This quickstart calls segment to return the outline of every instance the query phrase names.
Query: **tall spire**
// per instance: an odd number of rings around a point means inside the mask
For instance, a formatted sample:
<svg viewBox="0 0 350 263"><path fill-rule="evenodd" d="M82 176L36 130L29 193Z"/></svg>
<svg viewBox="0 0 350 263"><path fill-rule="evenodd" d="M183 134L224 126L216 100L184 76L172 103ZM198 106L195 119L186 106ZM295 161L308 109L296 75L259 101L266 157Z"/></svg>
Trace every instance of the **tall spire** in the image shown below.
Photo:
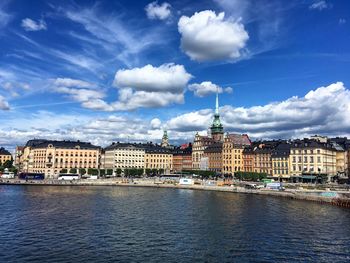
<svg viewBox="0 0 350 263"><path fill-rule="evenodd" d="M217 87L216 98L216 102L215 115L219 115L219 104L218 93L218 89Z"/></svg>

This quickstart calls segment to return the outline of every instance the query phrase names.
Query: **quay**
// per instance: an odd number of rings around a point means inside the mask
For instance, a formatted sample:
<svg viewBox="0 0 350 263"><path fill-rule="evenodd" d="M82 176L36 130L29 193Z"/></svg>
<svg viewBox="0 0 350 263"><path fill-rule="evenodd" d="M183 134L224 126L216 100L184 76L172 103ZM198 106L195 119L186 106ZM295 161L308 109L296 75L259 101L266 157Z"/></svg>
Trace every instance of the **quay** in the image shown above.
<svg viewBox="0 0 350 263"><path fill-rule="evenodd" d="M0 179L0 185L26 185L49 186L102 186L137 187L167 188L197 190L213 191L248 194L254 194L263 195L316 202L334 205L343 207L350 208L350 189L333 189L329 188L321 189L297 189L287 188L283 191L272 190L263 188L261 189L247 189L243 186L239 184L225 185L211 185L204 182L191 185L181 185L175 181L158 180L154 179L125 179L119 178L117 179L104 179L90 180L86 179L82 180L59 180L55 179L35 180L4 179Z"/></svg>

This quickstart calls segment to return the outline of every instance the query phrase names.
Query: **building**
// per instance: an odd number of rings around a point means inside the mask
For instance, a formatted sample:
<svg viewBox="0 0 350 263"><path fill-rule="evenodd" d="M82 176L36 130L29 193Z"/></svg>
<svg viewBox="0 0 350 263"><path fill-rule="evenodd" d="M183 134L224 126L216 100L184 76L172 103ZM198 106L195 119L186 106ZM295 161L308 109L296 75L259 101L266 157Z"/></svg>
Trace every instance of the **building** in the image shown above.
<svg viewBox="0 0 350 263"><path fill-rule="evenodd" d="M197 170L199 170L201 165L201 160L204 156L204 151L207 147L213 143L213 139L211 137L207 136L200 135L197 133L196 133L193 144L192 149L192 169Z"/></svg>
<svg viewBox="0 0 350 263"><path fill-rule="evenodd" d="M253 148L250 146L243 148L242 158L243 160L243 171L246 172L254 172L255 155L254 152Z"/></svg>
<svg viewBox="0 0 350 263"><path fill-rule="evenodd" d="M314 139L305 139L301 140L296 140L292 142L291 146L290 157L291 171L291 175L295 176L308 175L314 175L323 174L328 176L328 180L330 180L330 177L337 174L337 167L336 158L337 152L333 144L328 141L327 142L321 141Z"/></svg>
<svg viewBox="0 0 350 263"><path fill-rule="evenodd" d="M62 141L40 140L32 140L27 143L23 153L25 159L26 165L22 166L22 171L37 173L44 173L47 178L57 178L60 172L65 168L69 173L69 170L74 168L78 170L79 169L99 168L100 156L100 147L90 144L92 143L76 141Z"/></svg>
<svg viewBox="0 0 350 263"><path fill-rule="evenodd" d="M255 142L254 145L254 152L255 156L254 163L254 172L261 173L265 173L269 176L272 176L273 172L272 166L272 154L274 150L280 142L281 141L262 141L260 142Z"/></svg>
<svg viewBox="0 0 350 263"><path fill-rule="evenodd" d="M224 138L222 153L222 174L229 176L234 176L234 173L240 171L244 171L243 152L244 148L251 146L251 142L247 134L227 134Z"/></svg>
<svg viewBox="0 0 350 263"><path fill-rule="evenodd" d="M113 169L114 175L118 169L120 169L124 172L125 169L133 169L131 168L144 169L145 167L145 145L140 143L124 143L116 142L118 143L113 143L109 146L104 149L104 155L103 164L101 165L103 169Z"/></svg>
<svg viewBox="0 0 350 263"><path fill-rule="evenodd" d="M166 148L162 147L159 145L151 143L149 143L145 145L145 169L155 169L159 170L164 173L169 174L173 169L173 153L171 149Z"/></svg>
<svg viewBox="0 0 350 263"><path fill-rule="evenodd" d="M285 179L286 180L290 178L290 157L289 159L290 154L291 144L287 142L282 142L276 146L273 150L271 154L272 166L272 176L278 178L282 179L281 180Z"/></svg>
<svg viewBox="0 0 350 263"><path fill-rule="evenodd" d="M0 150L0 164L2 165L7 161L12 161L12 156L10 152L5 149L6 148L1 147Z"/></svg>
<svg viewBox="0 0 350 263"><path fill-rule="evenodd" d="M164 130L164 131L161 143L161 147L168 147L170 146L169 141L168 135L166 130Z"/></svg>
<svg viewBox="0 0 350 263"><path fill-rule="evenodd" d="M221 174L222 170L222 153L223 143L219 141L217 141L207 147L204 151L204 156L207 157L208 163L208 170L215 172L218 174Z"/></svg>
<svg viewBox="0 0 350 263"><path fill-rule="evenodd" d="M24 146L16 146L15 155L15 162L14 164L17 169L21 170L21 166L20 168L21 162L21 156L23 155L24 151Z"/></svg>
<svg viewBox="0 0 350 263"><path fill-rule="evenodd" d="M216 104L213 122L210 128L211 136L205 135L199 135L197 131L194 139L192 151L192 168L196 170L203 169L209 169L209 160L208 156L205 156L204 152L207 147L217 142L223 142L224 138L224 134L223 127L220 120L219 107L218 92L216 95Z"/></svg>
<svg viewBox="0 0 350 263"><path fill-rule="evenodd" d="M177 148L173 150L173 172L176 173L180 173L183 171L188 170L192 170L192 145L193 144L189 143L188 144L184 144Z"/></svg>

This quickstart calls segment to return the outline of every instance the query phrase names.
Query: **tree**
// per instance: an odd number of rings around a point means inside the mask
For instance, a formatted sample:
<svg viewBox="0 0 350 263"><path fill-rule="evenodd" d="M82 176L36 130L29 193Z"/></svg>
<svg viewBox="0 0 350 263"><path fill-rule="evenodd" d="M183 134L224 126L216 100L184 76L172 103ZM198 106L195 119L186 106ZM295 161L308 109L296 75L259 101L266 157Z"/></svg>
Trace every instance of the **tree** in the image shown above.
<svg viewBox="0 0 350 263"><path fill-rule="evenodd" d="M82 168L80 169L79 170L79 174L82 175L86 174L86 169Z"/></svg>
<svg viewBox="0 0 350 263"><path fill-rule="evenodd" d="M77 169L75 168L71 168L69 171L70 174L76 174L77 173Z"/></svg>
<svg viewBox="0 0 350 263"><path fill-rule="evenodd" d="M152 174L152 170L148 168L146 170L145 168L145 173L148 177L149 176Z"/></svg>
<svg viewBox="0 0 350 263"><path fill-rule="evenodd" d="M159 169L158 172L159 170L159 174L164 174L164 169Z"/></svg>
<svg viewBox="0 0 350 263"><path fill-rule="evenodd" d="M117 176L121 176L122 172L122 169L118 168L117 167L116 172Z"/></svg>
<svg viewBox="0 0 350 263"><path fill-rule="evenodd" d="M6 160L2 166L4 167L2 168L8 168L8 169L13 167L13 160Z"/></svg>
<svg viewBox="0 0 350 263"><path fill-rule="evenodd" d="M106 172L106 170L104 169L100 169L100 176L103 177L105 176Z"/></svg>
<svg viewBox="0 0 350 263"><path fill-rule="evenodd" d="M93 168L89 168L88 170L88 174L91 175L98 175L98 169Z"/></svg>
<svg viewBox="0 0 350 263"><path fill-rule="evenodd" d="M106 172L107 175L112 175L113 173L113 169L107 169Z"/></svg>
<svg viewBox="0 0 350 263"><path fill-rule="evenodd" d="M67 169L61 169L60 172L62 174L66 174L67 173Z"/></svg>

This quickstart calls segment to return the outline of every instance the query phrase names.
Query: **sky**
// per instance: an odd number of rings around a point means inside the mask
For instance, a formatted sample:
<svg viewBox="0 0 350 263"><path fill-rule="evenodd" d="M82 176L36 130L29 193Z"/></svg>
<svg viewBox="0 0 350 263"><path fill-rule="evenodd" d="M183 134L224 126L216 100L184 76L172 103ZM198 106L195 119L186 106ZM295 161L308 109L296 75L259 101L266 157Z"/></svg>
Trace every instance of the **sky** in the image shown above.
<svg viewBox="0 0 350 263"><path fill-rule="evenodd" d="M247 133L253 140L301 138L316 134L332 136L350 136L350 6L350 2L345 0L214 0L192 1L188 0L166 1L49 1L1 0L0 8L0 145L13 151L16 145L23 145L27 140L35 138L81 140L104 146L117 141L160 141L164 128L168 131L170 142L175 144L193 140L195 133L205 134L212 121L215 104L215 93L219 91L220 113L225 132L236 133Z"/></svg>

